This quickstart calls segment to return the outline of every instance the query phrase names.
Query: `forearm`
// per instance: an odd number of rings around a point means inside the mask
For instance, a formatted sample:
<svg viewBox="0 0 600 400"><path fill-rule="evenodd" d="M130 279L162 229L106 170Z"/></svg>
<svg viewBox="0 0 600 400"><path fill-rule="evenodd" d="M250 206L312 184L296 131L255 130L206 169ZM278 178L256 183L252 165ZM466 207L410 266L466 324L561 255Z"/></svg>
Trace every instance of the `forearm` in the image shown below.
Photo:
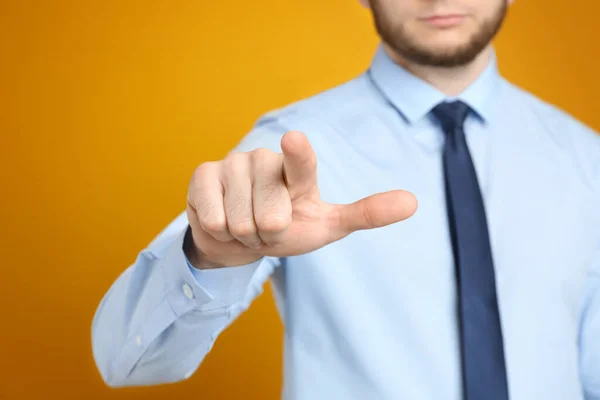
<svg viewBox="0 0 600 400"><path fill-rule="evenodd" d="M196 271L189 267L183 249L184 234L187 225L181 217L167 228L168 233L151 244L149 248L140 253L136 261L115 281L97 309L92 326L92 339L94 358L102 376L107 384L114 387L166 383L185 379L193 373L209 351L219 333L229 325L251 302L260 292L273 267L266 259L261 270L258 264L221 270ZM199 280L205 281L206 285L200 284Z"/></svg>

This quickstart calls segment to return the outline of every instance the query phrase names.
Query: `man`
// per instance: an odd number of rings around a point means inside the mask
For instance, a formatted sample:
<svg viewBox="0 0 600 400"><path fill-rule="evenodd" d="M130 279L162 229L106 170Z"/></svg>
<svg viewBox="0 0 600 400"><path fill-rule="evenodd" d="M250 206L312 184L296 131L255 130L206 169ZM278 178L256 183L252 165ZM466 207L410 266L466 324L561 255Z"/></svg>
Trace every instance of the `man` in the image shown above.
<svg viewBox="0 0 600 400"><path fill-rule="evenodd" d="M568 115L507 82L499 75L491 42L502 23L511 0L361 0L371 10L382 42L367 73L334 89L265 115L225 160L200 164L190 182L187 210L169 225L116 281L99 306L93 322L93 356L106 383L114 387L174 382L191 376L218 336L256 297L270 278L285 327L285 378L282 395L286 399L533 400L600 400L600 137Z"/></svg>

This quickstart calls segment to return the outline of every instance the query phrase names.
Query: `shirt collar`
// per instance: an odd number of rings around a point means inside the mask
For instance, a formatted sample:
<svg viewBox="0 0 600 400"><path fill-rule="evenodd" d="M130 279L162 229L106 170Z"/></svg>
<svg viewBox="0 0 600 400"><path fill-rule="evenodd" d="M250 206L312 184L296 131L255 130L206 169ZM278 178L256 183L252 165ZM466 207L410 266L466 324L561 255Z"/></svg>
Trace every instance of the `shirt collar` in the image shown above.
<svg viewBox="0 0 600 400"><path fill-rule="evenodd" d="M456 97L449 97L425 81L417 77L401 66L397 64L387 55L382 46L379 46L376 52L368 72L373 82L387 100L412 124L426 116L433 108L442 101L461 100L470 106L484 122L489 122L493 117L496 106L499 102L496 89L500 78L497 67L496 55L494 50L486 68L472 84Z"/></svg>

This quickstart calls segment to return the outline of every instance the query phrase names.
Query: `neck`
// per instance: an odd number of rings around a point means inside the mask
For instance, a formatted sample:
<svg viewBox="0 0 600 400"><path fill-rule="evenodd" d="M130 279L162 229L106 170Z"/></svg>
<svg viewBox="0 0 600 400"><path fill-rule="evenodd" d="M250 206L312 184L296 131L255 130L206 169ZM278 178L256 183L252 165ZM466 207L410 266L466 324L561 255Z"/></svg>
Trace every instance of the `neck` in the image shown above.
<svg viewBox="0 0 600 400"><path fill-rule="evenodd" d="M439 67L419 65L412 63L401 56L387 45L384 43L384 49L390 58L395 62L416 76L430 84L448 96L456 96L468 87L484 71L488 64L492 53L492 49L490 45L483 51L469 64L457 67Z"/></svg>

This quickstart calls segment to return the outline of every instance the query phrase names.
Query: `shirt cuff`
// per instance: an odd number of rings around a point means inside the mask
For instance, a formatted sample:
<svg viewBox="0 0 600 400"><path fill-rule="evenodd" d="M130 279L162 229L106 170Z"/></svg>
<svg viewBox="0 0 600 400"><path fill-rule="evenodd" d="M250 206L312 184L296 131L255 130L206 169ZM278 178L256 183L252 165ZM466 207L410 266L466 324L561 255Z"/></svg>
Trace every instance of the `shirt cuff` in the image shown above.
<svg viewBox="0 0 600 400"><path fill-rule="evenodd" d="M262 258L252 263L241 266L207 269L203 270L195 268L186 257L186 263L197 284L203 288L215 300L223 305L230 305L242 299L244 296L262 260Z"/></svg>
<svg viewBox="0 0 600 400"><path fill-rule="evenodd" d="M183 246L188 224L178 233L174 240L169 242L167 246L157 253L161 253L158 263L162 271L168 300L173 310L177 316L183 315L193 309L200 310L205 310L231 306L235 303L244 299L256 271L264 258L260 259L253 263L241 266L204 270L200 270L193 267L184 253Z"/></svg>
<svg viewBox="0 0 600 400"><path fill-rule="evenodd" d="M213 304L215 299L207 290L198 284L188 267L183 249L183 245L186 229L176 234L175 239L167 243L165 247L156 251L155 254L160 254L158 264L161 270L164 281L166 296L173 310L178 317L188 312L193 309L202 309Z"/></svg>

